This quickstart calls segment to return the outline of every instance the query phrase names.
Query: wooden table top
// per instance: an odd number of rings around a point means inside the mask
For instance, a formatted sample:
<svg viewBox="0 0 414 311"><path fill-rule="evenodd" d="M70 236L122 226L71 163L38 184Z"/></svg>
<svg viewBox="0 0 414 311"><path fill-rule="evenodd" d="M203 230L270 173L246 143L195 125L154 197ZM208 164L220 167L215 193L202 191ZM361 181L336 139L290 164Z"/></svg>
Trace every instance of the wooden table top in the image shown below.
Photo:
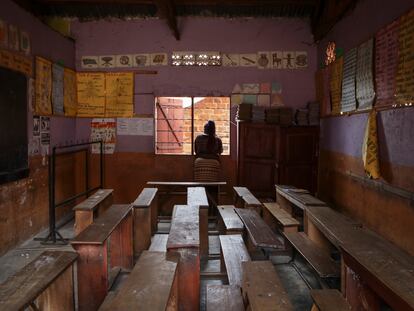
<svg viewBox="0 0 414 311"><path fill-rule="evenodd" d="M180 181L182 182L174 181L148 181L147 184L150 185L170 186L186 186L190 187L205 186L218 186L225 185L228 183L226 182L200 182Z"/></svg>
<svg viewBox="0 0 414 311"><path fill-rule="evenodd" d="M198 206L201 208L208 208L209 206L206 191L204 187L188 187L187 190L187 205L191 205Z"/></svg>
<svg viewBox="0 0 414 311"><path fill-rule="evenodd" d="M239 231L244 229L244 227L243 223L240 218L236 213L234 209L236 208L232 205L218 205L218 210L223 221L225 226L226 230L232 231L233 230Z"/></svg>
<svg viewBox="0 0 414 311"><path fill-rule="evenodd" d="M261 206L261 202L252 194L248 188L244 187L233 187L233 188L236 193L238 197L242 198L245 202L247 204L251 206Z"/></svg>
<svg viewBox="0 0 414 311"><path fill-rule="evenodd" d="M92 195L80 203L73 207L73 210L77 210L88 211L95 209L102 201L113 193L113 189L100 189L97 191Z"/></svg>
<svg viewBox="0 0 414 311"><path fill-rule="evenodd" d="M171 223L171 227L167 243L167 249L184 248L197 248L200 246L199 229L199 206L177 205L175 207L175 213Z"/></svg>

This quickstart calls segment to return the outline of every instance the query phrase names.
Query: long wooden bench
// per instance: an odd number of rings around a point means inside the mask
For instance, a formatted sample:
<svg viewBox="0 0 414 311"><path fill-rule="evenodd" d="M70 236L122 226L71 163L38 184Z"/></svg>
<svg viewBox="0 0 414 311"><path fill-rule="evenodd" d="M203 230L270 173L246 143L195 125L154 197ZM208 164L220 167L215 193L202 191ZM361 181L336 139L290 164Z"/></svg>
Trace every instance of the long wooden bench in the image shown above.
<svg viewBox="0 0 414 311"><path fill-rule="evenodd" d="M151 243L151 236L156 232L158 211L157 204L157 188L144 188L139 195L136 200L132 204L134 208L133 212L134 216L134 240L133 238L134 246L134 257L138 258L142 251L147 250Z"/></svg>
<svg viewBox="0 0 414 311"><path fill-rule="evenodd" d="M202 258L207 258L209 253L208 232L208 215L209 205L205 188L203 187L187 187L187 205L192 206L198 206L200 214L199 216L200 226L200 231L199 235L200 241L200 254Z"/></svg>
<svg viewBox="0 0 414 311"><path fill-rule="evenodd" d="M228 279L230 285L242 286L242 262L246 261L250 261L250 257L241 235L221 235L219 236L221 248L221 267L224 268L224 265L227 273Z"/></svg>
<svg viewBox="0 0 414 311"><path fill-rule="evenodd" d="M175 208L175 214L172 220L171 227L167 243L167 251L173 253L178 253L180 256L178 281L179 291L179 303L181 311L199 310L200 292L200 261L199 216L199 206L176 205Z"/></svg>
<svg viewBox="0 0 414 311"><path fill-rule="evenodd" d="M70 311L74 310L74 295L73 266L78 256L75 252L59 251L45 251L35 259L14 275L9 277L4 283L0 285L0 310L24 310L26 309L52 311L57 310Z"/></svg>
<svg viewBox="0 0 414 311"><path fill-rule="evenodd" d="M243 311L245 310L241 294L241 290L239 286L225 285L207 285L207 311Z"/></svg>
<svg viewBox="0 0 414 311"><path fill-rule="evenodd" d="M330 256L330 255L326 250L321 248L307 237L305 233L301 232L287 232L283 234L292 245L300 254L310 265L318 275L319 277L324 278L336 278L340 276L340 268L339 264L335 263Z"/></svg>
<svg viewBox="0 0 414 311"><path fill-rule="evenodd" d="M322 290L311 290L310 293L313 299L317 309L312 309L312 311L352 311L350 306L342 295L338 290L334 289L324 289Z"/></svg>
<svg viewBox="0 0 414 311"><path fill-rule="evenodd" d="M275 202L271 202L269 203L263 203L264 206L263 211L263 219L272 229L281 231L282 232L297 232L301 223L291 216L288 212L280 208L279 204Z"/></svg>
<svg viewBox="0 0 414 311"><path fill-rule="evenodd" d="M125 283L121 286L114 296L110 298L110 303L105 303L104 307L100 308L101 311L131 311L135 310L170 311L178 310L178 263L179 259L177 255L169 254L162 252L154 252L144 251L137 262Z"/></svg>
<svg viewBox="0 0 414 311"><path fill-rule="evenodd" d="M238 208L249 208L254 210L260 214L261 214L261 202L250 192L248 188L244 187L233 187L235 196L235 203L234 205Z"/></svg>
<svg viewBox="0 0 414 311"><path fill-rule="evenodd" d="M244 227L243 223L240 218L235 212L235 207L232 205L219 205L218 207L219 215L218 224L219 230L221 234L242 234L244 229Z"/></svg>
<svg viewBox="0 0 414 311"><path fill-rule="evenodd" d="M152 239L151 245L150 246L149 251L153 251L166 252L167 250L167 243L169 235L167 234L155 234Z"/></svg>
<svg viewBox="0 0 414 311"><path fill-rule="evenodd" d="M267 252L277 250L285 250L283 239L282 237L278 237L264 221L254 210L236 208L235 211L240 217L245 227L248 234L248 238L246 242L249 251L252 252L259 248Z"/></svg>
<svg viewBox="0 0 414 311"><path fill-rule="evenodd" d="M110 273L121 268L130 270L133 266L133 244L132 240L133 232L132 205L113 205L92 224L79 234L71 243L79 255L77 267L78 275L78 286L79 310L97 310L106 296L111 283Z"/></svg>
<svg viewBox="0 0 414 311"><path fill-rule="evenodd" d="M110 207L113 203L113 189L100 189L91 196L73 208L75 215L75 223L74 228L75 232L75 236L81 232L94 221L95 217L96 218Z"/></svg>
<svg viewBox="0 0 414 311"><path fill-rule="evenodd" d="M243 297L248 310L255 311L287 311L294 310L289 298L271 262L269 261L250 261L242 263L243 275L243 282L242 289Z"/></svg>

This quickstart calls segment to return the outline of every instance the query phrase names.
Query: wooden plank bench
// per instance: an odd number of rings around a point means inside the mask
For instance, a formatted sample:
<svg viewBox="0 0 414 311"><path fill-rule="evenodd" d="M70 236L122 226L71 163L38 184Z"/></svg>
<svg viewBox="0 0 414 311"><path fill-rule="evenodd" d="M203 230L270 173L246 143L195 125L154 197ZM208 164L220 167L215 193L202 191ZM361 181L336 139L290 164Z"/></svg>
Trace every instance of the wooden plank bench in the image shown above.
<svg viewBox="0 0 414 311"><path fill-rule="evenodd" d="M324 289L322 290L311 290L310 293L314 301L314 303L318 309L314 311L352 311L350 306L342 295L338 290L334 289Z"/></svg>
<svg viewBox="0 0 414 311"><path fill-rule="evenodd" d="M142 251L147 250L151 243L151 236L156 232L158 212L157 203L157 188L144 188L141 192L137 198L132 204L134 208L133 210L134 226L134 240L133 238L134 246L134 257L138 258Z"/></svg>
<svg viewBox="0 0 414 311"><path fill-rule="evenodd" d="M221 263L222 271L225 265L225 271L227 271L228 280L230 285L236 285L240 287L242 284L242 268L241 264L245 261L250 261L250 257L241 235L221 235L219 236L221 248Z"/></svg>
<svg viewBox="0 0 414 311"><path fill-rule="evenodd" d="M166 252L167 250L167 248L168 234L155 234L152 239L151 245L150 246L149 251L153 251Z"/></svg>
<svg viewBox="0 0 414 311"><path fill-rule="evenodd" d="M336 278L340 276L340 268L339 264L335 263L332 259L327 251L321 248L307 237L305 233L301 232L287 232L283 234L292 245L300 254L310 265L318 275L319 277L324 278Z"/></svg>
<svg viewBox="0 0 414 311"><path fill-rule="evenodd" d="M245 310L241 294L241 290L239 286L229 285L207 285L207 311L243 311Z"/></svg>
<svg viewBox="0 0 414 311"><path fill-rule="evenodd" d="M221 234L242 234L244 229L244 227L243 223L240 218L235 212L235 207L232 205L219 205L218 208L219 213L220 217L219 216L218 224L219 230Z"/></svg>
<svg viewBox="0 0 414 311"><path fill-rule="evenodd" d="M289 298L271 262L269 261L250 261L242 263L243 275L242 293L248 310L255 311L287 311L294 310Z"/></svg>
<svg viewBox="0 0 414 311"><path fill-rule="evenodd" d="M79 204L74 207L73 210L75 213L75 223L74 228L75 232L75 236L81 232L88 226L101 214L109 208L113 203L113 189L100 189L91 196Z"/></svg>
<svg viewBox="0 0 414 311"><path fill-rule="evenodd" d="M266 252L270 251L279 250L285 250L283 239L282 237L279 238L256 212L253 210L236 208L235 211L240 217L245 227L248 234L248 237L246 242L249 252L254 252L259 248Z"/></svg>
<svg viewBox="0 0 414 311"><path fill-rule="evenodd" d="M100 310L103 311L127 311L131 310L172 311L178 310L178 256L161 252L154 252L144 251L137 262L125 283L121 286L114 296L110 298L110 302L105 304Z"/></svg>
<svg viewBox="0 0 414 311"><path fill-rule="evenodd" d="M126 269L131 269L133 265L133 244L132 240L133 232L132 205L113 205L92 224L79 234L71 243L79 255L77 267L78 275L78 286L79 310L97 310L106 296L111 283L110 276L111 271L119 271L118 267Z"/></svg>
<svg viewBox="0 0 414 311"><path fill-rule="evenodd" d="M248 188L244 187L233 187L235 196L234 203L235 201L234 205L238 208L249 208L255 210L260 216L261 214L261 202L250 192Z"/></svg>
<svg viewBox="0 0 414 311"><path fill-rule="evenodd" d="M14 275L9 277L4 283L0 285L0 310L22 310L26 309L51 311L56 310L70 311L74 310L74 295L73 266L78 256L75 252L61 251L45 251Z"/></svg>
<svg viewBox="0 0 414 311"><path fill-rule="evenodd" d="M275 230L279 230L283 232L297 232L299 228L300 223L287 212L280 208L279 204L275 202L269 203L263 203L264 206L263 211L263 219L271 228Z"/></svg>
<svg viewBox="0 0 414 311"><path fill-rule="evenodd" d="M173 253L178 253L180 256L178 281L179 293L179 306L180 311L199 310L200 300L200 253L199 249L200 245L199 232L199 206L175 205L175 214L172 220L171 227L167 243L167 251Z"/></svg>
<svg viewBox="0 0 414 311"><path fill-rule="evenodd" d="M203 187L187 187L187 205L192 206L198 206L200 214L199 216L200 226L200 231L199 235L200 239L200 256L203 258L207 258L209 253L208 234L208 215L209 205L205 188Z"/></svg>

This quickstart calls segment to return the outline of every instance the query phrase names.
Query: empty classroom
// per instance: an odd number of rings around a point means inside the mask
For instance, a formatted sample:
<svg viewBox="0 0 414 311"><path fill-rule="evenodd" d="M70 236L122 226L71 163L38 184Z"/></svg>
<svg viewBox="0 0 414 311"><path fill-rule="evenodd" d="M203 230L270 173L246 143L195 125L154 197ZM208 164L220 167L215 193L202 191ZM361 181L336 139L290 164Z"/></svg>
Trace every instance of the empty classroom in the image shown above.
<svg viewBox="0 0 414 311"><path fill-rule="evenodd" d="M316 0L0 0L0 311L407 311L414 311L414 2L406 0L383 1L367 0L320 1Z"/></svg>

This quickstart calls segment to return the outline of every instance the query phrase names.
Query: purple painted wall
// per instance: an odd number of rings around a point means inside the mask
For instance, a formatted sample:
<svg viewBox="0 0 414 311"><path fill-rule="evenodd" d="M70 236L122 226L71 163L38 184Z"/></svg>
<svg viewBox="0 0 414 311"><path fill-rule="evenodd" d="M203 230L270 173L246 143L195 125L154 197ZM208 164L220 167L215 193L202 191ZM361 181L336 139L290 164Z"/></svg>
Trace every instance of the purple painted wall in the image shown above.
<svg viewBox="0 0 414 311"><path fill-rule="evenodd" d="M146 67L158 71L158 75L136 75L135 90L135 113L153 114L154 108L154 96L230 96L235 83L281 82L283 86L283 97L286 105L294 107L304 107L307 102L314 99L314 73L316 69L316 48L313 44L313 38L307 21L295 19L244 19L198 18L180 18L178 22L181 34L181 41L176 41L167 26L164 20L152 19L128 21L115 21L77 22L72 23L72 33L76 40L76 66L79 71L81 56L112 54L166 52L170 55L172 51L214 51L240 53L279 50L307 50L309 59L309 67L305 70L262 70L255 68L230 68L226 67L208 68L190 68L166 66L162 67ZM118 136L117 151L154 152L153 139ZM78 120L77 121L77 139L87 139L89 134L89 120ZM232 131L232 142L236 140L234 125ZM236 156L234 147L231 155Z"/></svg>
<svg viewBox="0 0 414 311"><path fill-rule="evenodd" d="M404 0L382 1L379 8L377 0L361 0L353 12L338 23L318 45L318 64L324 60L324 52L329 41L335 41L337 46L343 48L345 52L374 36L377 31L414 7L413 1ZM414 108L406 108L384 111L379 114L378 123L379 140L381 159L399 165L414 166ZM327 118L323 119L321 123L321 145L323 149L339 152L355 157L361 157L361 151L365 126L368 114L357 115Z"/></svg>
<svg viewBox="0 0 414 311"><path fill-rule="evenodd" d="M66 67L75 68L75 46L73 41L65 38L45 25L39 20L29 13L25 11L13 2L9 0L1 0L0 5L0 18L8 23L15 25L21 30L28 32L31 40L31 56L41 56L49 60L56 62L62 62ZM51 117L51 145L66 143L66 141L75 140L76 128L76 122L74 118ZM28 118L29 140L32 136L32 113L29 111Z"/></svg>

